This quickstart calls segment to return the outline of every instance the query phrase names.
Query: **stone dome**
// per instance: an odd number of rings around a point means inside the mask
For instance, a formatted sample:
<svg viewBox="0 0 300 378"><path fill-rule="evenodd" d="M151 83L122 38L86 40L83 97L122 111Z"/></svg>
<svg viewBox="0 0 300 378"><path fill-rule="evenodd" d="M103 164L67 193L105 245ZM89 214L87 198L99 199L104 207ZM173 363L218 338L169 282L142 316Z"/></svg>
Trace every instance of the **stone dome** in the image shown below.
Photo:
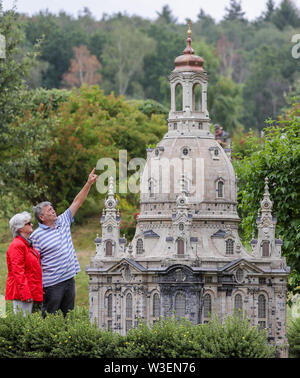
<svg viewBox="0 0 300 378"><path fill-rule="evenodd" d="M239 220L236 209L237 201L236 176L229 158L224 150L215 139L208 137L207 139L194 136L180 137L166 135L156 148L148 152L147 162L141 180L141 212L139 218L154 216L158 215L158 208L161 208L161 215L170 217L175 206L177 197L183 192L186 194L191 211L200 218L232 220Z"/></svg>

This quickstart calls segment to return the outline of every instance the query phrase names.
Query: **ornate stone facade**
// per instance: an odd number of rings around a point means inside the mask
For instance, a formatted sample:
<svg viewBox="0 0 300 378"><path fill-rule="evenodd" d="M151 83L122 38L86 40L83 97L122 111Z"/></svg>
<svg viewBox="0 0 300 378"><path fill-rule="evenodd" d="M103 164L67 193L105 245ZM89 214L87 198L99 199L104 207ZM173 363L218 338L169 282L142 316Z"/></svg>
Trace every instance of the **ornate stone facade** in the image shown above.
<svg viewBox="0 0 300 378"><path fill-rule="evenodd" d="M228 315L239 309L246 312L252 323L268 329L269 339L280 345L286 345L286 280L289 273L285 258L281 257L281 240L275 239L276 218L272 217L272 207L266 178L264 197L261 202L261 212L257 219L258 239L251 241L252 251L248 252L242 244L238 234L239 217L237 213L237 180L230 158L230 150L224 150L211 134L206 95L208 79L203 67L203 59L194 55L189 34L184 54L175 60L175 70L170 74L171 92L171 108L168 121L168 132L155 148L147 150L147 162L141 180L140 212L133 240L127 245L126 239L120 237L120 215L114 195L112 178L110 182L109 191L101 219L102 237L96 237L96 253L86 271L90 278L89 290L90 296L90 317L102 328L110 328L123 334L136 325L139 318L151 324L161 316L183 316L196 324L208 321L210 314L215 312L222 320ZM282 356L287 356L287 348L282 348ZM177 105L178 93L183 97Z"/></svg>

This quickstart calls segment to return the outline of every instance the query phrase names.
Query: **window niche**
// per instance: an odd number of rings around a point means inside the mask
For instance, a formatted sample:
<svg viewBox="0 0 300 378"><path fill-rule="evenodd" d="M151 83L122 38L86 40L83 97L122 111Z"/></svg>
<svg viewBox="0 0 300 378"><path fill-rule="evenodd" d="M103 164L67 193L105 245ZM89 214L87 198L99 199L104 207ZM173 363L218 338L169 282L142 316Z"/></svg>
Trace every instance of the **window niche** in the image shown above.
<svg viewBox="0 0 300 378"><path fill-rule="evenodd" d="M125 314L126 318L125 321L125 325L126 333L128 332L131 327L132 329L133 323L133 302L132 295L133 294L129 293L126 295L125 302Z"/></svg>
<svg viewBox="0 0 300 378"><path fill-rule="evenodd" d="M266 240L261 243L262 253L262 257L269 257L270 255L270 242L267 240Z"/></svg>
<svg viewBox="0 0 300 378"><path fill-rule="evenodd" d="M200 83L196 83L193 87L193 111L198 112L202 112L202 86Z"/></svg>
<svg viewBox="0 0 300 378"><path fill-rule="evenodd" d="M203 300L203 323L207 323L208 322L212 312L212 299L210 294L205 294Z"/></svg>
<svg viewBox="0 0 300 378"><path fill-rule="evenodd" d="M182 317L185 317L186 309L186 299L185 294L181 293L177 293L175 297L175 308L176 318L179 319Z"/></svg>
<svg viewBox="0 0 300 378"><path fill-rule="evenodd" d="M175 111L182 111L183 109L183 89L181 84L179 83L177 83L175 87Z"/></svg>
<svg viewBox="0 0 300 378"><path fill-rule="evenodd" d="M225 184L223 179L221 178L220 178L216 180L216 198L224 198L224 190Z"/></svg>
<svg viewBox="0 0 300 378"><path fill-rule="evenodd" d="M107 243L105 244L106 248L105 247L106 256L112 256L113 248L113 246L112 241L109 240L105 242Z"/></svg>
<svg viewBox="0 0 300 378"><path fill-rule="evenodd" d="M184 240L182 239L178 239L177 242L177 255L184 255Z"/></svg>
<svg viewBox="0 0 300 378"><path fill-rule="evenodd" d="M144 251L143 246L143 241L142 239L138 239L136 245L136 254L139 255L143 254Z"/></svg>
<svg viewBox="0 0 300 378"><path fill-rule="evenodd" d="M155 195L155 180L152 178L151 177L148 181L148 187L149 195L150 197L154 197Z"/></svg>
<svg viewBox="0 0 300 378"><path fill-rule="evenodd" d="M234 253L234 240L232 239L227 239L225 242L226 255L233 255Z"/></svg>
<svg viewBox="0 0 300 378"><path fill-rule="evenodd" d="M240 294L236 294L234 298L234 309L236 313L236 314L241 315L242 315L243 307L243 302L242 295Z"/></svg>
<svg viewBox="0 0 300 378"><path fill-rule="evenodd" d="M261 294L258 297L258 324L260 329L262 329L266 328L267 318L267 310L266 312L267 306L267 301L265 295Z"/></svg>
<svg viewBox="0 0 300 378"><path fill-rule="evenodd" d="M113 295L111 294L110 293L107 297L107 329L110 330L112 329L112 321L113 303Z"/></svg>
<svg viewBox="0 0 300 378"><path fill-rule="evenodd" d="M160 298L158 293L155 293L153 296L153 307L152 305L153 311L153 317L158 318L159 318L160 314Z"/></svg>

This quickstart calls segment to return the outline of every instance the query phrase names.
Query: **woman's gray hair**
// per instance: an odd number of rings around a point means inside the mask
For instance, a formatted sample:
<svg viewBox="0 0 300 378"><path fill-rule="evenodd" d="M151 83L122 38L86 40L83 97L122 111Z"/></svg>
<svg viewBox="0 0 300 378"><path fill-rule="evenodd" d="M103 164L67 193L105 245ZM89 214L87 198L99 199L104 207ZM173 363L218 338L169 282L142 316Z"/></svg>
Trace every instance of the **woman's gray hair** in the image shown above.
<svg viewBox="0 0 300 378"><path fill-rule="evenodd" d="M42 211L45 206L52 206L52 204L50 202L46 201L44 201L33 207L34 214L39 223L43 223L41 219L40 218L41 213L42 215Z"/></svg>
<svg viewBox="0 0 300 378"><path fill-rule="evenodd" d="M15 214L10 220L9 223L10 229L13 235L13 237L15 237L19 234L18 231L19 229L23 228L25 224L31 221L31 214L25 211L24 212Z"/></svg>

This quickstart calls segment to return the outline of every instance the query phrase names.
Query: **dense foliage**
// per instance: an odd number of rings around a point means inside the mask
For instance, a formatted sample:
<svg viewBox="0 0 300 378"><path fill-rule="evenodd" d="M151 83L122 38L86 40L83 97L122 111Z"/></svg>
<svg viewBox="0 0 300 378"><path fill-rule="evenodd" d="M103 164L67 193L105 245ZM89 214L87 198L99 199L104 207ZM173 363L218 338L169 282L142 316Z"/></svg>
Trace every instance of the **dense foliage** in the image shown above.
<svg viewBox="0 0 300 378"><path fill-rule="evenodd" d="M172 14L172 9L165 5L154 20L119 13L111 15L103 15L101 19L96 19L86 7L76 18L61 11L57 16L46 10L32 16L20 15L21 23L25 28L25 47L29 52L37 41L43 37L37 66L32 71L28 83L31 87L60 88L71 83L76 86L81 86L84 74L78 80L80 61L76 52L79 48L85 49L90 73L94 73L94 82L89 80L88 84L99 84L106 94L113 93L137 99L152 99L169 106L169 90L167 77L174 68L174 58L181 54L185 46L186 25L180 24ZM209 110L214 123L221 123L226 130L234 130L240 122L247 128L262 129L266 118L271 117L275 119L285 104L285 94L293 90L299 78L299 60L293 58L291 52L293 46L291 40L293 35L299 34L300 24L299 11L291 0L284 0L276 7L274 1L269 0L262 15L253 21L248 21L239 1L228 0L223 20L217 22L200 8L198 16L193 15L192 35L195 52L203 57L211 81L208 88ZM218 89L221 97L214 103L214 96L218 96ZM72 72L68 83L63 79ZM96 63L92 64L92 57Z"/></svg>
<svg viewBox="0 0 300 378"><path fill-rule="evenodd" d="M79 89L68 92L64 90L44 90L34 91L31 95L31 99L24 117L20 117L11 125L11 129L16 133L21 130L27 130L27 143L20 148L16 146L14 153L14 158L7 166L6 172L2 175L6 193L13 190L19 199L35 204L48 198L56 207L59 213L67 208L86 181L88 174L101 158L112 158L116 164L116 178L118 183L119 150L127 150L127 161L134 157L145 158L147 145L157 144L166 131L165 116L159 104L145 102L128 102L124 97L105 96L98 86L84 86ZM95 205L94 201L103 198L94 188L84 206ZM97 171L98 175L104 171Z"/></svg>
<svg viewBox="0 0 300 378"><path fill-rule="evenodd" d="M137 328L130 330L126 337L111 331L100 330L89 321L87 310L77 309L69 314L66 319L60 313L55 315L51 314L43 320L38 312L24 318L22 314L10 314L5 318L0 318L0 357L31 357L64 358L84 357L97 358L137 358L141 357L152 358L242 358L270 358L275 356L275 347L267 344L266 330L260 331L256 326L250 326L248 321L236 315L227 318L223 324L216 318L212 319L209 323L195 326L190 321L167 318L157 322L151 328L142 323Z"/></svg>
<svg viewBox="0 0 300 378"><path fill-rule="evenodd" d="M288 327L288 331L287 333L289 344L289 357L298 358L300 358L300 317L296 318L297 319L292 320Z"/></svg>
<svg viewBox="0 0 300 378"><path fill-rule="evenodd" d="M258 138L252 134L246 139L246 143L249 147L247 154L242 157L237 153L234 164L239 180L239 208L242 219L241 226L244 238L249 241L256 231L256 220L258 211L260 207L260 201L263 197L264 189L264 178L268 176L270 196L273 202L273 215L277 217L276 236L283 240L282 252L291 268L291 274L289 278L290 289L300 290L300 186L300 124L299 117L300 105L297 104L276 122L269 120L269 125L264 131L264 137L258 143Z"/></svg>

